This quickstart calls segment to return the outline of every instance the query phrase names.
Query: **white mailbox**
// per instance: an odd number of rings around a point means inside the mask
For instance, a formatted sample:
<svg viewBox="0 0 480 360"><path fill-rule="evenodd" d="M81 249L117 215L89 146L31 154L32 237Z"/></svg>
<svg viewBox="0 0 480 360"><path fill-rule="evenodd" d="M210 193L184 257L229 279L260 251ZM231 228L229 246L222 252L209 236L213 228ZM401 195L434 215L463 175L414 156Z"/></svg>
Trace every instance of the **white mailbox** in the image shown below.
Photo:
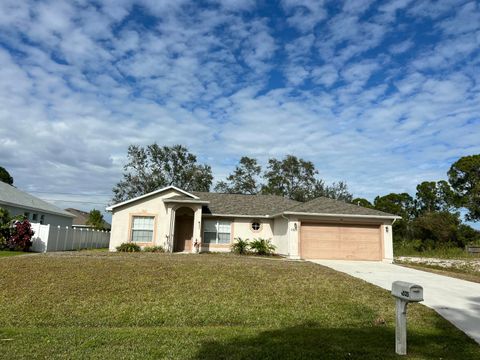
<svg viewBox="0 0 480 360"><path fill-rule="evenodd" d="M392 283L392 289L391 293L396 299L396 327L395 331L396 341L396 353L400 355L406 355L407 345L407 337L406 333L407 327L407 305L411 302L418 302L423 301L423 287L419 285L403 281L396 281Z"/></svg>
<svg viewBox="0 0 480 360"><path fill-rule="evenodd" d="M419 285L407 282L401 281L395 281L392 285L392 295L397 298L402 299L406 301L413 302L418 302L423 301L423 288Z"/></svg>

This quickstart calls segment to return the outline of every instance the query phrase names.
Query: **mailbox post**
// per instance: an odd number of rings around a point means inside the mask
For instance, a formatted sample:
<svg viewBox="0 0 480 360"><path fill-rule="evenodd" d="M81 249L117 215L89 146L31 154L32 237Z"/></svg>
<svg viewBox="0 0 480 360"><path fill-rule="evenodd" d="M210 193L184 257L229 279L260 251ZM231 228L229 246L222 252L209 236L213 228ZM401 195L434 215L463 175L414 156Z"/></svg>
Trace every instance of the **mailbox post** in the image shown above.
<svg viewBox="0 0 480 360"><path fill-rule="evenodd" d="M423 288L419 285L402 281L396 281L392 283L392 294L396 299L396 327L395 331L396 341L396 353L400 355L406 355L407 351L407 336L406 332L407 328L407 320L406 316L408 303L413 302L418 302L423 301Z"/></svg>

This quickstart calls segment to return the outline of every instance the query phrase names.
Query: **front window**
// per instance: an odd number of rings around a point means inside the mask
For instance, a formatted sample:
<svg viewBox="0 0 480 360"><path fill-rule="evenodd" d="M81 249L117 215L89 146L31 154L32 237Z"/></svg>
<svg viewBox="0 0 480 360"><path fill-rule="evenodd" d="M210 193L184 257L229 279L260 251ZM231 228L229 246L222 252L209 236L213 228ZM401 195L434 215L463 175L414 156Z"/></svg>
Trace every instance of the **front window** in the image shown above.
<svg viewBox="0 0 480 360"><path fill-rule="evenodd" d="M132 219L132 242L148 243L153 241L154 217L152 216L134 216Z"/></svg>
<svg viewBox="0 0 480 360"><path fill-rule="evenodd" d="M205 220L204 225L203 242L209 244L230 244L230 221L216 220Z"/></svg>

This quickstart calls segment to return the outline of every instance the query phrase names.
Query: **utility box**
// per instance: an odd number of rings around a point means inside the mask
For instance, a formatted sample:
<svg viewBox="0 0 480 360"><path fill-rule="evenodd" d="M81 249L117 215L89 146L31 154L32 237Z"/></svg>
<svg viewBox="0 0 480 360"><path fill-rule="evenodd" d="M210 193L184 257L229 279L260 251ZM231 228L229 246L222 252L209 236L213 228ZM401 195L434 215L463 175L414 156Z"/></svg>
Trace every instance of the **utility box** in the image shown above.
<svg viewBox="0 0 480 360"><path fill-rule="evenodd" d="M406 301L413 302L418 302L423 301L423 290L422 286L415 284L407 282L401 281L395 281L392 285L392 289L391 294L395 297Z"/></svg>
<svg viewBox="0 0 480 360"><path fill-rule="evenodd" d="M407 351L407 305L411 302L418 302L423 301L423 287L419 285L403 281L396 281L392 283L392 289L391 294L396 298L396 326L395 331L396 343L395 348L398 355L406 355Z"/></svg>

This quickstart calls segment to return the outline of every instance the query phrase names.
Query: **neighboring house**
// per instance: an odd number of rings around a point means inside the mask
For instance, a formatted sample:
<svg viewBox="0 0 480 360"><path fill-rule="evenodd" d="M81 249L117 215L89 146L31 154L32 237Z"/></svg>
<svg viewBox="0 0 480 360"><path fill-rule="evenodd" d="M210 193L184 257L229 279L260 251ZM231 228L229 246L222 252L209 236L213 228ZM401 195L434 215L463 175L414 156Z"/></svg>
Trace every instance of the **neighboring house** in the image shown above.
<svg viewBox="0 0 480 360"><path fill-rule="evenodd" d="M0 182L0 208L6 209L12 216L23 215L32 223L49 224L55 226L71 226L74 215L71 214L47 202L3 182Z"/></svg>
<svg viewBox="0 0 480 360"><path fill-rule="evenodd" d="M322 197L303 203L272 195L249 195L196 192L187 192L173 186L170 186L106 208L113 213L110 243L110 250L114 250L120 243L134 242L142 246L162 246L169 252L229 251L235 239L239 237L243 239L263 238L270 239L276 247L276 253L295 259L302 258L376 260L393 261L392 225L398 216Z"/></svg>
<svg viewBox="0 0 480 360"><path fill-rule="evenodd" d="M89 217L89 212L87 212L80 210L72 208L68 208L64 210L74 215L75 217L73 220L72 228L76 228L93 229L93 226L89 225L86 224ZM106 230L110 230L111 226L108 222L104 221L103 222L103 229Z"/></svg>

